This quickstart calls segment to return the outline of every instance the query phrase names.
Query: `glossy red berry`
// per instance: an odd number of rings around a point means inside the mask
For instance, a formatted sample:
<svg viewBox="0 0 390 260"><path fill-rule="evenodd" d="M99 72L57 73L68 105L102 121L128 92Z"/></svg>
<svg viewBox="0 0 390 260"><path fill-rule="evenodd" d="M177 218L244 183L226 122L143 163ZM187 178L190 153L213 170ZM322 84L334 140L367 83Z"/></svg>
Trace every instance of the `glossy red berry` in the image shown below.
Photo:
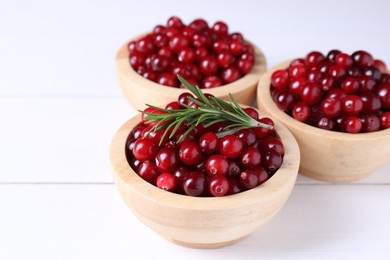
<svg viewBox="0 0 390 260"><path fill-rule="evenodd" d="M215 59L216 58L209 57L207 57L202 60L201 61L199 65L200 66L200 70L204 75L208 76L213 75L217 72L218 68L218 65Z"/></svg>
<svg viewBox="0 0 390 260"><path fill-rule="evenodd" d="M189 26L191 28L192 28L197 31L200 32L204 31L208 29L208 25L206 21L203 19L196 19L190 23Z"/></svg>
<svg viewBox="0 0 390 260"><path fill-rule="evenodd" d="M385 83L378 86L377 85L376 92L379 97L381 101L382 108L386 109L390 109L390 84L386 83Z"/></svg>
<svg viewBox="0 0 390 260"><path fill-rule="evenodd" d="M274 151L266 151L262 156L262 161L261 165L268 171L266 172L273 172L279 169L283 161L283 159L281 155L278 152Z"/></svg>
<svg viewBox="0 0 390 260"><path fill-rule="evenodd" d="M311 83L309 82L302 86L300 94L300 98L307 104L309 105L313 105L317 104L321 101L322 97L322 91L320 86L316 83Z"/></svg>
<svg viewBox="0 0 390 260"><path fill-rule="evenodd" d="M242 171L239 176L239 183L247 189L251 189L257 186L259 181L258 176L254 171L250 169L245 169L247 170Z"/></svg>
<svg viewBox="0 0 390 260"><path fill-rule="evenodd" d="M380 125L382 129L386 129L390 128L390 112L384 112L384 113L380 115Z"/></svg>
<svg viewBox="0 0 390 260"><path fill-rule="evenodd" d="M145 56L142 54L137 52L133 52L135 53L131 54L129 59L131 65L136 71L139 67L144 66L145 60Z"/></svg>
<svg viewBox="0 0 390 260"><path fill-rule="evenodd" d="M218 65L222 67L222 68L226 68L228 67L234 62L234 58L232 54L231 53L227 51L223 51L223 52L218 53L217 57L217 61Z"/></svg>
<svg viewBox="0 0 390 260"><path fill-rule="evenodd" d="M161 74L158 80L158 82L159 84L171 87L178 87L178 82L176 76L173 75L169 73L164 73L162 74Z"/></svg>
<svg viewBox="0 0 390 260"><path fill-rule="evenodd" d="M183 63L191 63L195 60L196 54L195 56L195 52L192 48L188 47L184 47L186 48L182 48L178 53L178 60Z"/></svg>
<svg viewBox="0 0 390 260"><path fill-rule="evenodd" d="M238 157L241 153L243 149L244 145L244 142L238 137L234 135L226 135L220 139L218 145L218 149L220 153L228 158L234 158Z"/></svg>
<svg viewBox="0 0 390 260"><path fill-rule="evenodd" d="M213 154L215 155L211 155L207 160L206 165L206 171L209 175L213 176L214 175L226 175L228 170L228 166L229 166L228 162L225 156L218 154Z"/></svg>
<svg viewBox="0 0 390 260"><path fill-rule="evenodd" d="M226 177L222 175L213 175L209 181L208 189L211 194L216 197L220 197L226 195L229 189L229 183Z"/></svg>
<svg viewBox="0 0 390 260"><path fill-rule="evenodd" d="M151 139L145 138L141 138L143 139L139 139L134 143L133 150L133 156L142 162L148 160L153 160L157 152L158 148L158 147Z"/></svg>
<svg viewBox="0 0 390 260"><path fill-rule="evenodd" d="M278 70L274 72L271 77L271 85L277 89L283 89L287 87L289 82L289 76L287 71L285 70Z"/></svg>
<svg viewBox="0 0 390 260"><path fill-rule="evenodd" d="M222 79L217 76L212 75L214 76L209 76L205 78L204 79L202 83L202 88L207 89L218 87L223 85L223 83Z"/></svg>
<svg viewBox="0 0 390 260"><path fill-rule="evenodd" d="M223 70L221 74L221 77L225 84L228 84L233 82L241 78L241 75L239 71L236 67L231 66Z"/></svg>
<svg viewBox="0 0 390 260"><path fill-rule="evenodd" d="M218 148L218 137L213 132L209 132L204 134L199 138L199 146L202 152L207 154L211 154L215 152Z"/></svg>
<svg viewBox="0 0 390 260"><path fill-rule="evenodd" d="M359 117L362 125L361 132L374 132L379 130L380 128L380 121L378 117L376 115L372 114L364 114L360 116Z"/></svg>
<svg viewBox="0 0 390 260"><path fill-rule="evenodd" d="M283 144L280 139L273 137L267 137L262 140L261 141L259 145L259 149L261 152L274 151L278 153L282 156L283 156L285 152Z"/></svg>
<svg viewBox="0 0 390 260"><path fill-rule="evenodd" d="M194 165L198 163L201 159L201 151L200 147L196 144L192 142L189 141L184 143L183 144L180 148L179 155L182 162L187 165Z"/></svg>
<svg viewBox="0 0 390 260"><path fill-rule="evenodd" d="M242 165L246 168L254 168L260 165L261 161L261 154L259 150L253 147L247 147L242 153L240 156L240 160L241 164Z"/></svg>
<svg viewBox="0 0 390 260"><path fill-rule="evenodd" d="M291 110L294 107L295 103L295 99L293 94L287 89L283 89L281 90L277 90L276 94L275 92L274 100L279 109L285 111Z"/></svg>
<svg viewBox="0 0 390 260"><path fill-rule="evenodd" d="M256 136L252 130L250 129L244 129L240 130L235 134L243 141L244 145L245 146L253 146L253 145L256 141Z"/></svg>
<svg viewBox="0 0 390 260"><path fill-rule="evenodd" d="M243 109L246 113L247 114L252 118L256 120L258 120L259 114L260 113L256 112L258 111L250 107L249 108L245 108Z"/></svg>
<svg viewBox="0 0 390 260"><path fill-rule="evenodd" d="M351 55L355 65L362 68L365 67L367 67L373 65L374 61L373 57L368 53L364 51L356 51Z"/></svg>
<svg viewBox="0 0 390 260"><path fill-rule="evenodd" d="M173 27L179 29L180 29L185 26L184 25L182 21L179 17L175 16L173 16L169 18L167 22L167 27Z"/></svg>
<svg viewBox="0 0 390 260"><path fill-rule="evenodd" d="M328 97L322 101L321 107L323 112L326 117L331 118L335 117L341 113L342 111L341 107L341 103L340 99L336 98L330 98Z"/></svg>
<svg viewBox="0 0 390 260"><path fill-rule="evenodd" d="M160 173L157 168L154 162L150 161L145 161L139 166L138 171L138 175L143 179L151 184L155 185L156 183L157 177L158 177Z"/></svg>
<svg viewBox="0 0 390 260"><path fill-rule="evenodd" d="M184 192L183 183L184 177L190 173L190 171L188 168L182 167L180 167L176 169L173 174L175 176L176 184L176 191L181 194L182 194L186 193Z"/></svg>
<svg viewBox="0 0 390 260"><path fill-rule="evenodd" d="M254 169L253 170L257 176L258 178L258 184L256 185L260 185L267 181L269 178L270 177L266 170L262 167L258 167Z"/></svg>
<svg viewBox="0 0 390 260"><path fill-rule="evenodd" d="M237 61L237 66L240 72L244 75L250 73L254 65L253 61L248 60L241 58Z"/></svg>
<svg viewBox="0 0 390 260"><path fill-rule="evenodd" d="M274 123L272 120L272 119L264 117L265 118L258 119L257 121L263 124L270 126L272 128L258 127L252 128L252 130L255 134L257 139L263 138L268 135L272 134L273 132Z"/></svg>
<svg viewBox="0 0 390 260"><path fill-rule="evenodd" d="M360 97L359 97L355 95L349 95L347 96L341 100L341 104L342 110L345 114L350 116L357 115L363 110L363 103Z"/></svg>
<svg viewBox="0 0 390 260"><path fill-rule="evenodd" d="M175 176L169 173L163 173L157 177L156 184L157 187L166 191L168 191L172 192L175 190L176 186L176 180Z"/></svg>
<svg viewBox="0 0 390 260"><path fill-rule="evenodd" d="M387 67L385 63L382 60L376 59L375 58L374 63L373 65L380 70L381 73L387 73Z"/></svg>
<svg viewBox="0 0 390 260"><path fill-rule="evenodd" d="M155 161L156 165L160 172L172 173L173 172L180 166L180 160L179 155L178 155L176 150L168 148L161 148L157 153L155 157Z"/></svg>
<svg viewBox="0 0 390 260"><path fill-rule="evenodd" d="M241 172L241 167L237 160L233 159L229 159L228 162L228 170L226 176L231 177L229 178L234 178L238 177L238 176Z"/></svg>
<svg viewBox="0 0 390 260"><path fill-rule="evenodd" d="M212 29L215 33L217 35L221 37L222 36L227 35L228 31L228 26L223 22L219 21L215 23L212 27Z"/></svg>
<svg viewBox="0 0 390 260"><path fill-rule="evenodd" d="M230 43L229 48L232 54L236 55L236 56L240 55L245 51L245 47L243 41L241 40L235 39L237 40L232 40Z"/></svg>
<svg viewBox="0 0 390 260"><path fill-rule="evenodd" d="M343 68L348 68L352 66L353 64L353 60L350 55L349 55L345 53L340 53L336 55L335 60L334 60L337 65Z"/></svg>
<svg viewBox="0 0 390 260"><path fill-rule="evenodd" d="M344 123L345 125L346 132L354 134L357 133L359 133L362 127L362 124L359 118L354 116L349 116L351 117L346 118Z"/></svg>
<svg viewBox="0 0 390 260"><path fill-rule="evenodd" d="M205 191L206 187L206 178L204 174L199 172L191 172L185 176L182 183L183 189L186 195L193 196L199 196Z"/></svg>
<svg viewBox="0 0 390 260"><path fill-rule="evenodd" d="M308 68L311 68L315 66L320 62L324 60L325 60L325 58L323 54L319 52L315 51L308 53L305 61Z"/></svg>
<svg viewBox="0 0 390 260"><path fill-rule="evenodd" d="M359 95L363 103L363 110L361 111L368 113L378 113L380 110L382 106L381 105L381 101L378 95L374 93L370 92L365 92Z"/></svg>
<svg viewBox="0 0 390 260"><path fill-rule="evenodd" d="M341 85L341 87L347 95L348 94L352 94L356 93L359 89L359 81L356 79L352 77L347 77L349 78L344 79Z"/></svg>
<svg viewBox="0 0 390 260"><path fill-rule="evenodd" d="M301 122L305 122L310 118L311 114L311 110L309 106L303 102L299 102L294 105L292 112L293 117L297 120Z"/></svg>

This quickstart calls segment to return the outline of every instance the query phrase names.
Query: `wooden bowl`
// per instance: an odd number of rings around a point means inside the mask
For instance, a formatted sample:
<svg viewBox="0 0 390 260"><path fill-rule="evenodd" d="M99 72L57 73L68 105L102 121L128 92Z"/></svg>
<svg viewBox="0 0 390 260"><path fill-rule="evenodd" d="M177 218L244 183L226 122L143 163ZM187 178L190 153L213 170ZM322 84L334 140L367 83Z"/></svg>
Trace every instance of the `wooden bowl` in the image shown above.
<svg viewBox="0 0 390 260"><path fill-rule="evenodd" d="M120 85L126 97L133 107L142 110L146 108L145 104L166 104L172 101L175 101L180 94L184 92L189 92L186 89L174 88L158 84L144 78L133 69L129 62L129 55L127 47L128 42L141 38L143 34L125 43L119 50L116 57L116 70ZM236 98L239 103L247 105L252 105L256 96L256 87L261 75L266 71L266 60L264 54L256 46L252 44L255 50L255 63L251 72L235 82L204 91L222 99L228 100L228 94L230 93Z"/></svg>
<svg viewBox="0 0 390 260"><path fill-rule="evenodd" d="M115 183L123 200L138 218L146 225L162 236L170 241L183 246L195 248L214 248L226 246L235 243L250 234L273 217L286 202L293 188L297 175L300 157L299 148L292 134L282 125L276 122L276 129L284 144L286 153L281 167L274 176L262 185L250 190L237 194L224 197L192 197L164 191L146 182L133 171L126 160L125 151L125 143L130 131L140 120L139 114L125 123L117 132L113 138L110 150L110 157Z"/></svg>
<svg viewBox="0 0 390 260"><path fill-rule="evenodd" d="M259 83L257 92L259 109L264 112L271 115L286 126L294 135L299 145L301 152L301 162L299 172L304 175L323 181L336 182L354 181L364 178L384 164L390 161L390 133L390 129L370 133L350 134L331 131L320 129L298 121L288 115L279 109L273 100L270 94L270 79L273 72L280 69L284 69L288 67L291 61L286 61L276 66L263 75Z"/></svg>

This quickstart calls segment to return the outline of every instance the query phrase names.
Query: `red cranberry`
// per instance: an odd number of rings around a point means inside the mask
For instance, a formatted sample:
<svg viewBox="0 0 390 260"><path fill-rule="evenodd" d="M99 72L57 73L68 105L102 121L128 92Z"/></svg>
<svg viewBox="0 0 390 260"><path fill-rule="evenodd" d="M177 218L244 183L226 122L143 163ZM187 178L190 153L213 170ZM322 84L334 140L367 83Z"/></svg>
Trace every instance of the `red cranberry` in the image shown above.
<svg viewBox="0 0 390 260"><path fill-rule="evenodd" d="M387 73L387 67L385 63L382 60L376 59L375 58L374 63L373 65L380 70L381 73Z"/></svg>
<svg viewBox="0 0 390 260"><path fill-rule="evenodd" d="M217 61L218 65L222 67L222 68L226 68L230 66L234 61L234 57L233 56L230 52L226 51L218 53L217 57Z"/></svg>
<svg viewBox="0 0 390 260"><path fill-rule="evenodd" d="M338 50L331 50L327 55L327 59L329 59L331 61L335 61L336 56L342 52Z"/></svg>
<svg viewBox="0 0 390 260"><path fill-rule="evenodd" d="M205 78L202 83L202 88L207 89L208 89L221 86L223 85L223 80L218 77L213 75Z"/></svg>
<svg viewBox="0 0 390 260"><path fill-rule="evenodd" d="M228 158L234 158L238 157L241 153L243 149L244 145L243 141L238 137L234 135L226 135L220 139L218 145L218 149L220 153Z"/></svg>
<svg viewBox="0 0 390 260"><path fill-rule="evenodd" d="M253 147L247 147L242 153L240 156L240 161L242 165L246 168L254 168L260 165L261 161L261 154L259 150Z"/></svg>
<svg viewBox="0 0 390 260"><path fill-rule="evenodd" d="M357 115L362 111L363 107L363 103L360 97L359 97L355 95L349 95L342 99L341 106L342 104L342 110L345 114L350 116Z"/></svg>
<svg viewBox="0 0 390 260"><path fill-rule="evenodd" d="M237 61L237 66L240 72L245 75L246 74L250 73L253 67L253 61L248 60L241 58Z"/></svg>
<svg viewBox="0 0 390 260"><path fill-rule="evenodd" d="M228 166L229 166L228 162L225 156L218 154L214 154L207 159L206 166L206 171L209 175L213 176L214 175L226 175L228 170Z"/></svg>
<svg viewBox="0 0 390 260"><path fill-rule="evenodd" d="M282 89L287 87L289 82L289 76L287 71L285 70L278 70L274 72L271 77L271 85L277 89Z"/></svg>
<svg viewBox="0 0 390 260"><path fill-rule="evenodd" d="M380 115L380 125L382 129L386 129L390 128L390 112L384 112L384 113Z"/></svg>
<svg viewBox="0 0 390 260"><path fill-rule="evenodd" d="M358 76L357 79L359 83L359 92L363 92L367 91L369 92L373 91L376 84L374 80L371 78L367 76Z"/></svg>
<svg viewBox="0 0 390 260"><path fill-rule="evenodd" d="M197 31L200 32L204 31L208 29L208 25L206 21L203 19L197 19L193 21L189 24L190 29L191 28L192 28Z"/></svg>
<svg viewBox="0 0 390 260"><path fill-rule="evenodd" d="M169 60L173 59L174 55L174 52L167 46L162 47L158 52L158 55L168 58Z"/></svg>
<svg viewBox="0 0 390 260"><path fill-rule="evenodd" d="M320 84L322 88L323 91L326 92L330 90L334 87L335 83L334 79L328 76L326 76L322 78Z"/></svg>
<svg viewBox="0 0 390 260"><path fill-rule="evenodd" d="M167 27L173 27L179 29L180 29L185 26L184 25L182 21L179 17L175 16L173 16L169 18L167 22Z"/></svg>
<svg viewBox="0 0 390 260"><path fill-rule="evenodd" d="M263 167L259 167L254 169L253 170L257 176L258 178L258 184L256 185L260 185L269 179L269 175L266 170Z"/></svg>
<svg viewBox="0 0 390 260"><path fill-rule="evenodd" d="M170 63L169 59L163 56L157 56L152 59L151 66L153 71L157 72L161 72L167 70L169 68L170 64Z"/></svg>
<svg viewBox="0 0 390 260"><path fill-rule="evenodd" d="M223 22L219 21L217 22L213 25L212 29L219 37L227 35L228 31L228 26Z"/></svg>
<svg viewBox="0 0 390 260"><path fill-rule="evenodd" d="M370 113L377 113L380 111L381 107L381 101L378 95L374 93L370 92L365 92L359 95L363 103L363 112Z"/></svg>
<svg viewBox="0 0 390 260"><path fill-rule="evenodd" d="M192 40L193 35L197 32L196 30L190 27L185 27L182 31L182 35L186 37L188 40Z"/></svg>
<svg viewBox="0 0 390 260"><path fill-rule="evenodd" d="M200 33L195 33L192 38L192 44L195 48L206 47L207 47L207 38L204 34Z"/></svg>
<svg viewBox="0 0 390 260"><path fill-rule="evenodd" d="M169 73L162 73L159 78L158 81L159 84L171 87L177 87L178 83L177 84L177 80L175 76Z"/></svg>
<svg viewBox="0 0 390 260"><path fill-rule="evenodd" d="M306 84L307 82L308 81L304 78L300 78L296 79L293 79L290 81L288 89L289 89L294 96L299 97L300 95L301 90L302 86Z"/></svg>
<svg viewBox="0 0 390 260"><path fill-rule="evenodd" d="M172 173L173 172L179 167L180 163L180 159L178 155L176 150L167 148L161 148L157 153L155 157L155 162L158 169L162 172Z"/></svg>
<svg viewBox="0 0 390 260"><path fill-rule="evenodd" d="M136 47L137 43L134 41L132 41L128 43L128 50L130 55L134 53L135 51L136 53Z"/></svg>
<svg viewBox="0 0 390 260"><path fill-rule="evenodd" d="M331 131L333 130L335 126L334 127L334 123L333 119L325 117L324 117L320 119L317 124L317 127L325 130L329 130Z"/></svg>
<svg viewBox="0 0 390 260"><path fill-rule="evenodd" d="M390 84L390 74L386 73L383 73L381 77L380 83L386 83Z"/></svg>
<svg viewBox="0 0 390 260"><path fill-rule="evenodd" d="M195 51L191 48L187 47L182 49L181 49L178 54L178 60L183 63L192 63L195 59Z"/></svg>
<svg viewBox="0 0 390 260"><path fill-rule="evenodd" d="M281 155L282 157L284 154L285 153L283 144L280 139L273 137L266 137L260 142L259 146L259 150L260 150L263 152L271 151L275 151Z"/></svg>
<svg viewBox="0 0 390 260"><path fill-rule="evenodd" d="M293 109L292 112L293 117L297 120L301 122L305 122L310 118L311 114L311 110L309 106L303 102L299 102L295 104Z"/></svg>
<svg viewBox="0 0 390 260"><path fill-rule="evenodd" d="M207 154L211 154L215 152L217 150L218 146L218 138L214 133L210 132L209 132L202 135L199 140L199 145L202 152Z"/></svg>
<svg viewBox="0 0 390 260"><path fill-rule="evenodd" d="M347 118L346 117L344 125L345 124L346 131L353 134L355 133L359 133L362 127L362 124L359 118L354 116L351 116Z"/></svg>
<svg viewBox="0 0 390 260"><path fill-rule="evenodd" d="M138 173L140 165L143 163L137 159L133 157L130 161L129 163L131 167L134 171Z"/></svg>
<svg viewBox="0 0 390 260"><path fill-rule="evenodd" d="M326 97L329 98L334 98L339 99L341 100L347 96L345 92L344 91L344 90L337 88L333 89L332 89L327 93Z"/></svg>
<svg viewBox="0 0 390 260"><path fill-rule="evenodd" d="M140 74L146 79L150 80L154 82L157 82L158 80L158 73L155 72L151 70L147 70L149 71L145 71L144 73L138 73Z"/></svg>
<svg viewBox="0 0 390 260"><path fill-rule="evenodd" d="M243 109L247 115L248 115L252 118L256 120L258 120L259 114L257 111L257 110L254 109L249 107L250 108L245 108Z"/></svg>
<svg viewBox="0 0 390 260"><path fill-rule="evenodd" d="M351 55L355 65L362 68L365 67L367 67L373 65L374 61L374 60L370 54L364 51L356 51Z"/></svg>
<svg viewBox="0 0 390 260"><path fill-rule="evenodd" d="M206 185L206 178L204 174L199 172L190 172L190 173L186 175L183 179L183 184L182 182L184 193L190 196L199 196L205 191Z"/></svg>
<svg viewBox="0 0 390 260"><path fill-rule="evenodd" d="M254 133L251 129L243 129L241 130L240 130L235 134L243 141L244 145L245 146L252 146L256 141L256 137Z"/></svg>
<svg viewBox="0 0 390 260"><path fill-rule="evenodd" d="M177 35L180 35L180 30L176 28L172 27L168 28L166 28L165 33L168 38L171 39Z"/></svg>
<svg viewBox="0 0 390 260"><path fill-rule="evenodd" d="M310 82L318 82L322 79L322 75L321 72L313 70L312 70L307 73L307 80Z"/></svg>
<svg viewBox="0 0 390 260"><path fill-rule="evenodd" d="M138 40L136 45L136 49L138 52L146 54L151 53L154 51L155 47L153 43L152 39L151 39L147 37L144 37Z"/></svg>
<svg viewBox="0 0 390 260"><path fill-rule="evenodd" d="M239 176L239 181L241 185L248 189L251 189L257 186L259 181L258 177L254 171L250 169L245 169L247 170L242 171Z"/></svg>
<svg viewBox="0 0 390 260"><path fill-rule="evenodd" d="M229 51L229 46L227 42L223 40L218 40L213 43L213 51L218 54L220 53Z"/></svg>
<svg viewBox="0 0 390 260"><path fill-rule="evenodd" d="M169 40L167 36L163 34L162 34L159 33L154 35L154 44L159 48L161 48L168 45Z"/></svg>
<svg viewBox="0 0 390 260"><path fill-rule="evenodd" d="M222 175L215 175L210 178L209 185L208 184L209 191L213 196L218 197L226 195L229 189L229 183L227 179L227 178Z"/></svg>
<svg viewBox="0 0 390 260"><path fill-rule="evenodd" d="M320 101L322 97L322 91L319 85L315 83L311 83L309 82L302 86L300 96L302 100L303 101L307 104L310 105L314 105L320 102Z"/></svg>
<svg viewBox="0 0 390 260"><path fill-rule="evenodd" d="M279 169L283 161L283 159L281 155L278 152L274 151L267 151L269 152L265 152L263 156L262 154L262 161L261 165L268 171L266 172L273 172Z"/></svg>
<svg viewBox="0 0 390 260"><path fill-rule="evenodd" d="M362 76L361 75L361 69L358 67L350 67L348 68L347 68L346 72L347 76L356 77Z"/></svg>
<svg viewBox="0 0 390 260"><path fill-rule="evenodd" d="M334 65L329 69L328 74L328 75L337 81L338 80L342 80L346 75L346 70L340 66Z"/></svg>
<svg viewBox="0 0 390 260"><path fill-rule="evenodd" d="M157 187L166 191L170 191L171 192L175 190L176 186L176 181L175 176L169 173L163 173L157 177L156 185Z"/></svg>
<svg viewBox="0 0 390 260"><path fill-rule="evenodd" d="M336 98L329 98L329 97L325 99L322 102L321 107L322 105L322 110L325 116L329 118L331 118L335 117L341 113L342 111L341 107L341 103L340 99Z"/></svg>
<svg viewBox="0 0 390 260"><path fill-rule="evenodd" d="M174 65L172 68L172 74L176 76L179 75L183 77L188 81L189 78L191 78L191 74L189 70L187 69L185 65L179 63L179 64Z"/></svg>
<svg viewBox="0 0 390 260"><path fill-rule="evenodd" d="M314 51L307 54L306 59L306 65L310 68L314 67L315 66L320 62L324 60L325 60L325 58L322 53L315 51Z"/></svg>
<svg viewBox="0 0 390 260"><path fill-rule="evenodd" d="M180 148L179 155L182 162L187 165L194 165L198 163L201 159L201 151L200 147L196 144L192 142L188 141L190 142L185 142Z"/></svg>
<svg viewBox="0 0 390 260"><path fill-rule="evenodd" d="M352 77L345 78L341 85L341 87L345 92L347 94L352 94L358 91L359 89L359 84L358 80Z"/></svg>
<svg viewBox="0 0 390 260"><path fill-rule="evenodd" d="M160 173L157 168L153 161L145 161L139 166L138 171L138 175L146 181L154 185L156 184L157 177L158 177Z"/></svg>
<svg viewBox="0 0 390 260"><path fill-rule="evenodd" d="M184 36L180 35L176 35L169 41L169 45L172 50L176 52L178 52L183 49L189 46L189 40Z"/></svg>
<svg viewBox="0 0 390 260"><path fill-rule="evenodd" d="M227 194L231 195L239 193L245 190L245 189L241 184L238 179L228 178L229 185L229 189Z"/></svg>
<svg viewBox="0 0 390 260"><path fill-rule="evenodd" d="M382 108L386 109L390 109L390 84L389 84L385 83L387 84L382 84L378 86L377 85L376 92L381 100Z"/></svg>
<svg viewBox="0 0 390 260"><path fill-rule="evenodd" d="M186 64L186 66L190 73L193 79L194 78L196 80L200 80L202 77L202 75L199 67L193 64Z"/></svg>
<svg viewBox="0 0 390 260"><path fill-rule="evenodd" d="M130 55L130 59L129 60L132 67L136 70L140 67L144 65L145 61L145 56L143 54L136 52L132 52L134 53Z"/></svg>
<svg viewBox="0 0 390 260"><path fill-rule="evenodd" d="M168 103L165 107L165 109L170 110L176 110L183 109L183 107L176 101L175 101Z"/></svg>
<svg viewBox="0 0 390 260"><path fill-rule="evenodd" d="M334 60L337 65L343 68L347 68L352 66L353 65L353 61L351 57L351 56L345 53L340 53L336 55L335 60Z"/></svg>
<svg viewBox="0 0 390 260"><path fill-rule="evenodd" d="M175 177L177 185L176 184L176 189L178 193L183 194L184 194L183 183L184 177L191 172L190 171L190 170L184 167L180 167L176 169L173 174Z"/></svg>
<svg viewBox="0 0 390 260"><path fill-rule="evenodd" d="M200 62L199 66L202 73L207 76L213 75L217 72L218 68L218 65L215 59L211 57L206 57Z"/></svg>
<svg viewBox="0 0 390 260"><path fill-rule="evenodd" d="M253 130L255 134L257 139L263 138L268 135L272 134L274 130L262 127L254 127L256 128L252 128L252 132ZM268 125L272 127L274 127L274 122L269 118L262 118L257 120L259 122Z"/></svg>
<svg viewBox="0 0 390 260"><path fill-rule="evenodd" d="M277 91L275 95L275 99L274 100L279 109L286 111L290 110L294 107L295 101L293 94L288 90L286 89L282 89L284 90Z"/></svg>
<svg viewBox="0 0 390 260"><path fill-rule="evenodd" d="M191 101L190 102L189 97L194 98L194 96L190 93L187 92L180 94L178 98L178 103L182 105L189 105Z"/></svg>
<svg viewBox="0 0 390 260"><path fill-rule="evenodd" d="M360 120L362 125L361 132L371 132L378 131L380 128L380 123L379 119L376 115L370 114L364 114L360 116Z"/></svg>
<svg viewBox="0 0 390 260"><path fill-rule="evenodd" d="M370 66L363 69L363 75L371 77L374 81L379 82L381 78L381 73L379 69L374 66Z"/></svg>
<svg viewBox="0 0 390 260"><path fill-rule="evenodd" d="M306 67L302 64L297 64L293 66L290 66L289 71L289 76L294 79L296 79L300 78L305 77L306 73Z"/></svg>
<svg viewBox="0 0 390 260"><path fill-rule="evenodd" d="M158 149L158 147L151 139L143 138L139 139L134 143L133 152L134 157L143 162L143 161L150 160L154 159Z"/></svg>
<svg viewBox="0 0 390 260"><path fill-rule="evenodd" d="M241 173L241 169L239 164L236 160L232 159L229 159L228 162L228 170L226 175L231 178L235 178Z"/></svg>
<svg viewBox="0 0 390 260"><path fill-rule="evenodd" d="M229 48L230 50L233 55L241 55L244 51L244 44L242 40L231 40Z"/></svg>
<svg viewBox="0 0 390 260"><path fill-rule="evenodd" d="M222 80L227 84L235 81L242 77L239 71L236 67L231 66L223 70L221 76Z"/></svg>

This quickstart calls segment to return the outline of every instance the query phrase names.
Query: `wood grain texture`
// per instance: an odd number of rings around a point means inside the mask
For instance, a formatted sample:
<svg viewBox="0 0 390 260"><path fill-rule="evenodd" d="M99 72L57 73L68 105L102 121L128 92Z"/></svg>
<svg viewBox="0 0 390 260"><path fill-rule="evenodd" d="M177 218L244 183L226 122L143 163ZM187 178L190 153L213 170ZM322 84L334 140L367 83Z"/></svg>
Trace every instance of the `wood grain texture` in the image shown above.
<svg viewBox="0 0 390 260"><path fill-rule="evenodd" d="M300 147L301 153L301 158L300 173L313 178L320 180L332 182L339 182L360 180L373 172L386 163L390 161L390 129L370 133L350 134L324 130L299 122L280 110L272 99L270 93L270 79L273 72L279 69L286 69L291 61L286 61L276 66L263 75L259 83L257 94L259 109L271 115L288 127L295 137Z"/></svg>
<svg viewBox="0 0 390 260"><path fill-rule="evenodd" d="M137 115L124 124L118 131L113 138L110 150L110 158L115 182L120 194L127 205L140 220L163 237L174 242L188 247L203 248L213 248L229 245L248 235L272 218L281 208L287 200L295 183L299 166L300 155L298 146L293 136L283 125L276 123L275 127L285 146L286 152L282 166L270 180L256 188L239 194L218 198L200 198L175 194L161 190L141 179L131 168L126 161L125 152L125 142L130 131L140 120L140 115Z"/></svg>
<svg viewBox="0 0 390 260"><path fill-rule="evenodd" d="M166 104L172 101L175 101L180 94L189 91L185 89L174 88L161 85L144 78L134 71L129 62L129 55L127 46L130 41L135 40L141 37L141 35L125 43L119 50L116 57L116 67L117 77L123 92L125 96L134 108L138 109L142 109L146 108L145 104ZM256 97L256 88L261 75L266 72L266 59L262 51L254 45L252 44L255 50L255 63L251 72L235 82L204 91L222 99L229 100L229 92L236 98L239 103L247 105L252 105Z"/></svg>

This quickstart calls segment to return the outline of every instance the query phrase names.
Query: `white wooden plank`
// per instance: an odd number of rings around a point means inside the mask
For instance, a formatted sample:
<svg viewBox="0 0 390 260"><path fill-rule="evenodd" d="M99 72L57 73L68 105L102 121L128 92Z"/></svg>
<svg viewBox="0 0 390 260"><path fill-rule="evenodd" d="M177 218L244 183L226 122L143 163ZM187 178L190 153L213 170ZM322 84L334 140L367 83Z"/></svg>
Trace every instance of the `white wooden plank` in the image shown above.
<svg viewBox="0 0 390 260"><path fill-rule="evenodd" d="M164 240L138 221L122 202L113 185L4 185L0 186L0 259L95 259L245 259L261 259L265 258L286 259L388 259L390 252L388 245L390 238L389 205L390 189L388 185L342 186L327 185L321 186L306 185L296 186L291 197L285 206L273 220L242 241L230 247L213 250L193 250L174 245Z"/></svg>

